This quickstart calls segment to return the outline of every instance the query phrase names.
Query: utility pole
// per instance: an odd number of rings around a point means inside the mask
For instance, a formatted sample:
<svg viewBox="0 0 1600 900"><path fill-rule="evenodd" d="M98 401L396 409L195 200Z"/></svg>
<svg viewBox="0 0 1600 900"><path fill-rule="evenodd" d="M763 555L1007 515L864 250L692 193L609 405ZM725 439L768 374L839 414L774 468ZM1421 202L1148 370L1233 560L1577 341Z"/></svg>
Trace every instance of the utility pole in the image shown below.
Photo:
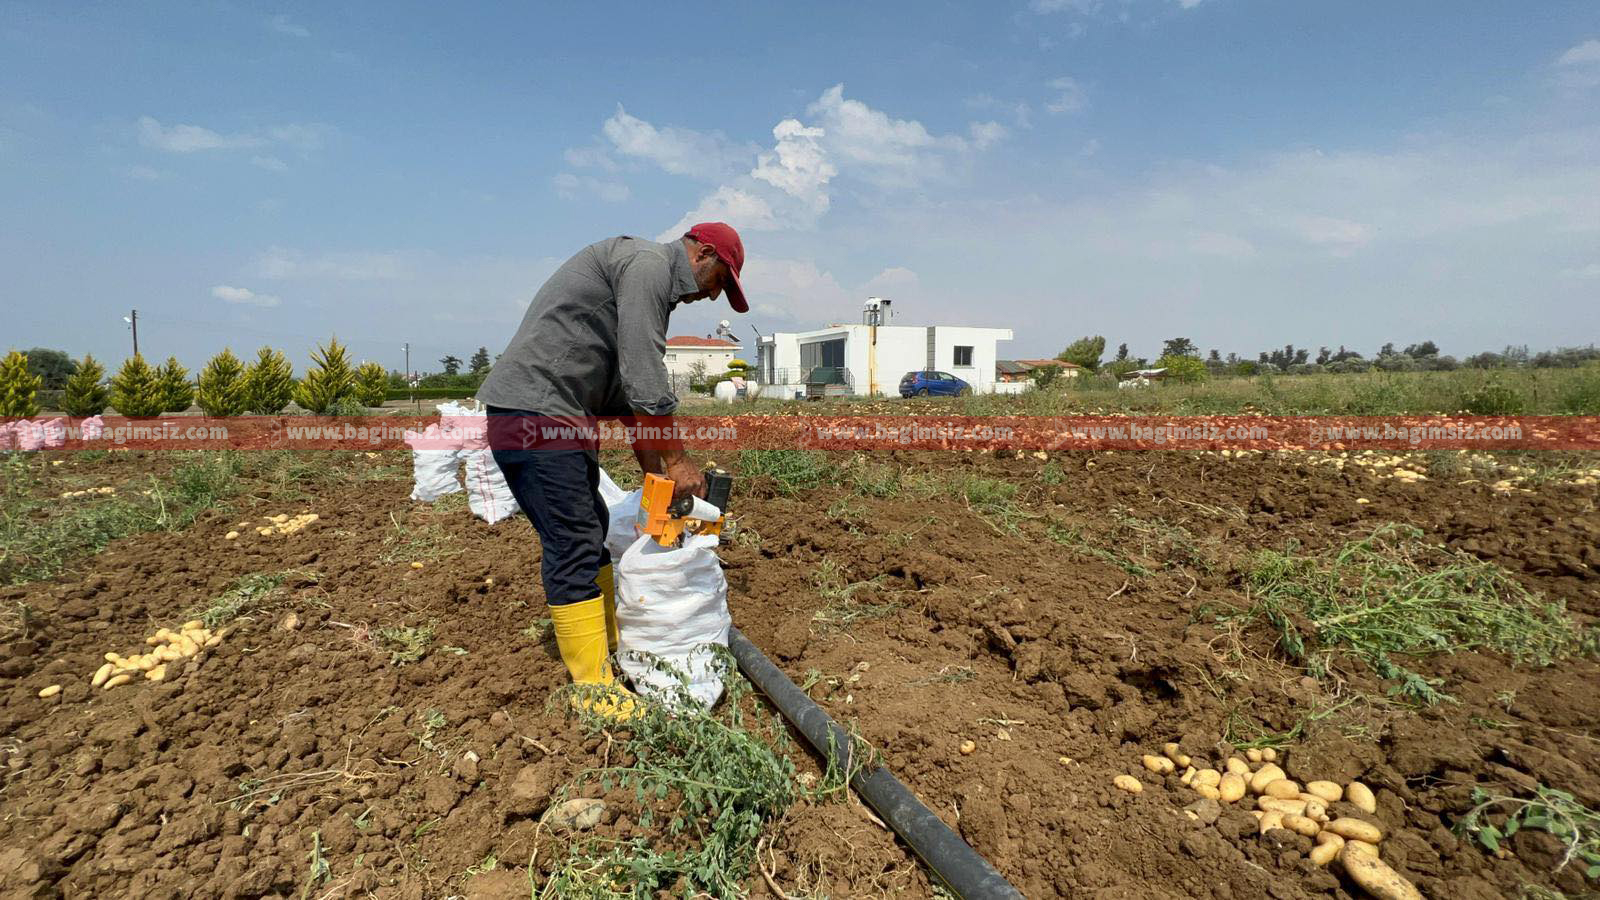
<svg viewBox="0 0 1600 900"><path fill-rule="evenodd" d="M404 344L405 356L405 363L404 376L412 402L415 408L416 401L413 381L411 375L409 360L409 352L410 346L408 341Z"/></svg>
<svg viewBox="0 0 1600 900"><path fill-rule="evenodd" d="M137 309L132 309L128 320L130 324L132 332L133 355L137 357L139 355L137 334Z"/></svg>

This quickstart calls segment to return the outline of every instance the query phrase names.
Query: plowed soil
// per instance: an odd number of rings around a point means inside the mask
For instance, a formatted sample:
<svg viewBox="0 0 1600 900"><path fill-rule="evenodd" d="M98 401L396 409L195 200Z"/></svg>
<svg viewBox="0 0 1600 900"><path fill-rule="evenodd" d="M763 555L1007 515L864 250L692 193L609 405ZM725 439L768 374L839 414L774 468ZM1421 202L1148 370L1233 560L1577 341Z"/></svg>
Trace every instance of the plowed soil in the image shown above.
<svg viewBox="0 0 1600 900"><path fill-rule="evenodd" d="M1530 492L1497 492L1470 478L1409 484L1272 455L1238 460L1181 452L1018 456L897 451L872 458L910 473L970 473L1019 485L1015 530L948 498L874 497L831 485L790 495L762 479L740 482L737 537L723 547L735 623L838 719L855 724L898 776L1030 898L1351 897L1355 887L1304 859L1306 846L1260 839L1249 814L1228 809L1213 823L1191 822L1181 808L1197 798L1173 778L1148 776L1138 797L1111 789L1112 779L1170 740L1197 758L1220 761L1232 740L1289 732L1283 767L1298 780L1361 778L1377 790L1385 859L1431 898L1513 897L1528 884L1579 894L1596 888L1576 864L1553 872L1560 848L1543 832L1521 831L1497 857L1451 833L1475 785L1523 795L1542 782L1600 809L1600 665L1586 657L1536 669L1478 652L1415 662L1423 674L1443 678L1457 702L1426 708L1385 702L1384 684L1359 667L1323 683L1284 663L1269 634L1219 627L1215 612L1247 602L1238 567L1253 550L1332 547L1387 521L1415 524L1428 539L1494 562L1587 622L1600 616L1600 518L1595 487L1548 483ZM377 464L354 453L287 495L248 491L185 531L124 538L55 580L0 589L5 608L30 610L0 647L1 889L6 897L526 896L538 818L556 787L610 749L544 704L566 677L550 641L526 630L543 616L534 533L521 518L488 527L453 500L434 507L409 501L410 477L351 481L350 468ZM925 870L855 801L795 807L762 854L772 883L791 895L932 897ZM133 653L158 626L174 627L243 575L290 572L269 605L240 619L223 644L155 682L97 691L88 682L106 652ZM246 519L308 511L321 519L294 535L223 537ZM160 455L42 468L48 480L99 465L111 481L167 465ZM383 628L433 628L421 659L405 663ZM751 870L750 894L775 897L766 876ZM314 844L329 868L327 879L310 880ZM1078 534L1103 553L1049 535Z"/></svg>

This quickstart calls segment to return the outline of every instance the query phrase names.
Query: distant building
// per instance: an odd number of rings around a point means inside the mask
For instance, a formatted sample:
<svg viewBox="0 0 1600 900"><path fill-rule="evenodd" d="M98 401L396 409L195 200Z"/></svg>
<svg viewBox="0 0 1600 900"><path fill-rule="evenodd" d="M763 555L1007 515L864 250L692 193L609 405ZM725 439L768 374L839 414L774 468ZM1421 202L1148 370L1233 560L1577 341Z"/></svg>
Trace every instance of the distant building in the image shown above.
<svg viewBox="0 0 1600 900"><path fill-rule="evenodd" d="M1053 359L1027 359L1025 360L997 360L996 368L998 380L1002 382L1022 382L1031 381L1033 369L1043 367L1053 367L1061 369L1061 377L1077 377L1082 371L1082 367L1074 363Z"/></svg>
<svg viewBox="0 0 1600 900"><path fill-rule="evenodd" d="M957 326L920 326L844 324L811 331L761 336L756 361L757 377L764 395L790 397L800 394L835 396L897 396L900 379L911 371L943 371L966 381L977 394L997 391L996 344L1013 339L1012 329Z"/></svg>
<svg viewBox="0 0 1600 900"><path fill-rule="evenodd" d="M704 363L703 373L707 375L715 375L726 371L729 363L737 357L743 346L739 342L709 337L677 336L666 339L664 360L668 372L675 380L686 379L695 373L696 363Z"/></svg>

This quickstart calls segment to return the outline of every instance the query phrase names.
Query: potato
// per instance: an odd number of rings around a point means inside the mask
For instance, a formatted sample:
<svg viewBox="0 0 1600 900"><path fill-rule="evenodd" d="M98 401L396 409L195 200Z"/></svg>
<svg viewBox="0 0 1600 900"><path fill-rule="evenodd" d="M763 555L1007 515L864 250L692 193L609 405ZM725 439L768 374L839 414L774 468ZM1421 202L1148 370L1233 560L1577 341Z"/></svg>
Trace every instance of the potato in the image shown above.
<svg viewBox="0 0 1600 900"><path fill-rule="evenodd" d="M1280 779L1266 784L1262 793L1268 796L1284 799L1295 799L1299 797L1300 792L1298 783L1288 779Z"/></svg>
<svg viewBox="0 0 1600 900"><path fill-rule="evenodd" d="M1264 762L1276 762L1278 758L1278 752L1275 748L1269 747L1261 749L1261 757Z"/></svg>
<svg viewBox="0 0 1600 900"><path fill-rule="evenodd" d="M1378 827L1362 820L1348 817L1342 817L1327 824L1326 829L1349 840L1364 841L1373 844L1379 843L1382 839L1382 832Z"/></svg>
<svg viewBox="0 0 1600 900"><path fill-rule="evenodd" d="M1369 814L1374 814L1376 810L1376 801L1375 796L1369 788L1360 782L1352 781L1346 789L1347 798L1352 805Z"/></svg>
<svg viewBox="0 0 1600 900"><path fill-rule="evenodd" d="M1308 859L1316 866L1325 867L1337 856L1342 848L1340 844L1326 843L1314 847L1308 855Z"/></svg>
<svg viewBox="0 0 1600 900"><path fill-rule="evenodd" d="M1305 803L1297 799L1292 800L1262 796L1257 799L1258 808L1271 811L1277 811L1286 815L1304 815Z"/></svg>
<svg viewBox="0 0 1600 900"><path fill-rule="evenodd" d="M1118 789L1133 794L1138 794L1142 792L1143 787L1140 781L1132 775L1125 774L1116 776L1113 780L1113 785Z"/></svg>
<svg viewBox="0 0 1600 900"><path fill-rule="evenodd" d="M1234 803L1241 799L1245 793L1246 787L1244 779L1236 773L1230 772L1221 778L1218 788L1221 802Z"/></svg>
<svg viewBox="0 0 1600 900"><path fill-rule="evenodd" d="M1247 780L1252 775L1252 771L1248 763L1236 757L1231 757L1225 762L1225 767L1228 772L1238 775Z"/></svg>
<svg viewBox="0 0 1600 900"><path fill-rule="evenodd" d="M1194 777L1197 771L1193 766L1188 766L1180 778L1181 783L1187 785L1191 784Z"/></svg>
<svg viewBox="0 0 1600 900"><path fill-rule="evenodd" d="M200 629L204 627L204 624L202 620L191 620L182 624L180 631L186 632Z"/></svg>
<svg viewBox="0 0 1600 900"><path fill-rule="evenodd" d="M1422 900L1422 894L1409 882L1384 863L1374 854L1358 849L1348 841L1337 856L1349 877L1366 892L1378 900Z"/></svg>
<svg viewBox="0 0 1600 900"><path fill-rule="evenodd" d="M1284 772L1275 764L1266 763L1250 778L1249 789L1251 793L1258 794L1262 793L1268 784L1286 777Z"/></svg>
<svg viewBox="0 0 1600 900"><path fill-rule="evenodd" d="M1208 799L1220 801L1220 792L1218 788L1208 784L1193 784L1191 786L1195 792Z"/></svg>
<svg viewBox="0 0 1600 900"><path fill-rule="evenodd" d="M211 648L220 644L223 638L223 633L217 633L208 638L204 643L205 648Z"/></svg>
<svg viewBox="0 0 1600 900"><path fill-rule="evenodd" d="M149 680L158 682L164 680L167 669L165 663L155 667L145 673L145 677Z"/></svg>
<svg viewBox="0 0 1600 900"><path fill-rule="evenodd" d="M1316 845L1322 845L1331 844L1342 847L1345 843L1345 839L1335 833L1325 830L1319 831L1315 838Z"/></svg>
<svg viewBox="0 0 1600 900"><path fill-rule="evenodd" d="M103 658L106 662L115 663L119 663L121 659L120 655L114 652L109 652L104 654Z"/></svg>
<svg viewBox="0 0 1600 900"><path fill-rule="evenodd" d="M141 671L147 671L156 666L160 661L153 653L132 658L128 662L132 663L133 667Z"/></svg>
<svg viewBox="0 0 1600 900"><path fill-rule="evenodd" d="M1298 834L1308 837L1313 837L1320 832L1322 826L1314 820L1302 815L1284 815L1283 820L1284 827Z"/></svg>
<svg viewBox="0 0 1600 900"><path fill-rule="evenodd" d="M181 655L185 657L191 657L197 654L200 649L200 645L186 634L180 641L177 648Z"/></svg>
<svg viewBox="0 0 1600 900"><path fill-rule="evenodd" d="M1377 845L1365 841L1357 840L1346 840L1345 846L1354 848L1359 851L1368 853L1375 858L1381 858Z"/></svg>
<svg viewBox="0 0 1600 900"><path fill-rule="evenodd" d="M1162 751L1164 755L1171 759L1176 763L1176 758L1180 753L1180 748L1178 743L1174 742L1168 742L1163 744Z"/></svg>
<svg viewBox="0 0 1600 900"><path fill-rule="evenodd" d="M976 743L970 739L962 741L958 748L961 755L972 755L976 750Z"/></svg>
<svg viewBox="0 0 1600 900"><path fill-rule="evenodd" d="M167 662L175 660L182 657L182 654L175 648L171 646L163 646L155 651L156 656L160 662Z"/></svg>
<svg viewBox="0 0 1600 900"><path fill-rule="evenodd" d="M240 533L236 530L230 530L225 534L224 539L229 541L237 539Z"/></svg>
<svg viewBox="0 0 1600 900"><path fill-rule="evenodd" d="M1318 822L1325 823L1328 821L1328 817L1325 803L1319 799L1306 799L1307 795L1302 794L1300 799L1305 799L1305 810L1304 815Z"/></svg>
<svg viewBox="0 0 1600 900"><path fill-rule="evenodd" d="M1269 811L1263 814L1258 822L1258 834L1264 835L1269 830L1283 827L1283 821L1284 817L1281 812Z"/></svg>
<svg viewBox="0 0 1600 900"><path fill-rule="evenodd" d="M47 699L55 696L61 692L62 688L61 684L52 684L40 690L38 693L39 698Z"/></svg>
<svg viewBox="0 0 1600 900"><path fill-rule="evenodd" d="M1163 756L1147 755L1142 756L1142 763L1145 769L1155 774L1160 775L1170 774L1174 769L1174 764L1172 760Z"/></svg>
<svg viewBox="0 0 1600 900"><path fill-rule="evenodd" d="M420 569L424 568L424 563L420 561L414 561L410 564L412 569Z"/></svg>
<svg viewBox="0 0 1600 900"><path fill-rule="evenodd" d="M1199 784L1203 784L1214 787L1219 786L1221 779L1221 775L1216 769L1200 769L1196 774L1194 779L1194 783Z"/></svg>
<svg viewBox="0 0 1600 900"><path fill-rule="evenodd" d="M130 674L119 674L108 679L103 685L103 689L108 690L130 682L134 677Z"/></svg>
<svg viewBox="0 0 1600 900"><path fill-rule="evenodd" d="M1343 788L1335 782L1322 780L1308 782L1305 787L1306 792L1313 794L1327 803L1337 802L1343 798Z"/></svg>
<svg viewBox="0 0 1600 900"><path fill-rule="evenodd" d="M1261 750L1256 748L1250 748L1245 751L1247 760L1252 764L1260 764L1263 760L1263 755Z"/></svg>
<svg viewBox="0 0 1600 900"><path fill-rule="evenodd" d="M115 667L114 663L110 662L105 662L94 674L91 679L91 685L94 687L101 687L110 678Z"/></svg>

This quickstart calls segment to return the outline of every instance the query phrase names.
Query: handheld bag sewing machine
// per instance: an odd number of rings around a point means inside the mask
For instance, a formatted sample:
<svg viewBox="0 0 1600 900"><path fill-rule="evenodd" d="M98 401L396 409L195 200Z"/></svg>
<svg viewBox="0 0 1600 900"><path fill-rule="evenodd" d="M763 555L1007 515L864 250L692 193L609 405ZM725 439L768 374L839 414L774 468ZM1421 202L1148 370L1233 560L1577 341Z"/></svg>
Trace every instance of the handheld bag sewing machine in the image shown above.
<svg viewBox="0 0 1600 900"><path fill-rule="evenodd" d="M651 473L644 476L641 501L641 523L643 532L650 535L662 546L674 546L686 535L720 535L726 518L724 514L730 498L732 479L731 474L719 468L711 468L704 473L706 498L685 497L673 502L674 481Z"/></svg>

